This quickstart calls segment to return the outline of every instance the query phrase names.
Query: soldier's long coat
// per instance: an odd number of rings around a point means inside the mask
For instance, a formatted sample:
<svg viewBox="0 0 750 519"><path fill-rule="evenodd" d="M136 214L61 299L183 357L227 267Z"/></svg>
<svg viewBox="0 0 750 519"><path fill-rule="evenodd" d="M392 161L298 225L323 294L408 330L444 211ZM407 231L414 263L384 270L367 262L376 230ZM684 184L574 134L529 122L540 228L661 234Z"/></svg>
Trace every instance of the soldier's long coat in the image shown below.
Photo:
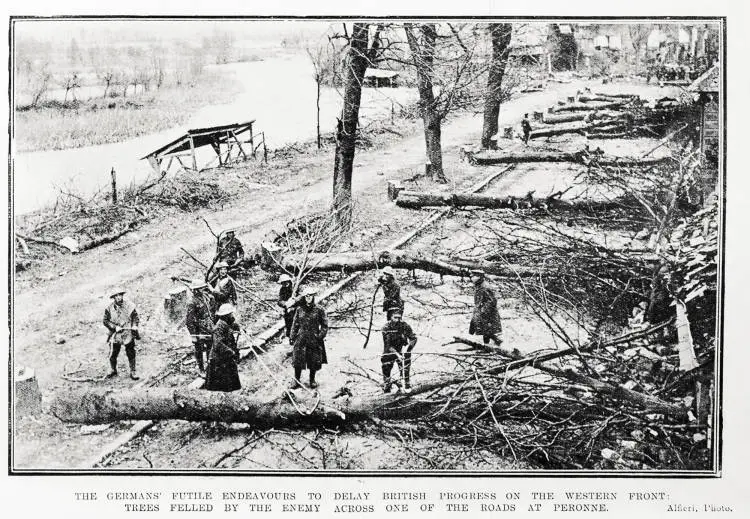
<svg viewBox="0 0 750 519"><path fill-rule="evenodd" d="M474 312L471 320L469 334L486 335L491 335L503 332L499 313L497 307L497 300L491 288L482 283L481 285L475 287L474 304Z"/></svg>
<svg viewBox="0 0 750 519"><path fill-rule="evenodd" d="M207 390L228 392L240 389L241 385L238 373L239 352L234 334L239 330L239 325L235 323L230 324L220 318L213 328L213 344L209 353L205 387Z"/></svg>
<svg viewBox="0 0 750 519"><path fill-rule="evenodd" d="M316 304L309 306L303 302L297 307L294 317L290 338L293 348L292 363L295 369L302 369L319 370L327 361L327 355L324 340L328 330L328 322L325 310Z"/></svg>

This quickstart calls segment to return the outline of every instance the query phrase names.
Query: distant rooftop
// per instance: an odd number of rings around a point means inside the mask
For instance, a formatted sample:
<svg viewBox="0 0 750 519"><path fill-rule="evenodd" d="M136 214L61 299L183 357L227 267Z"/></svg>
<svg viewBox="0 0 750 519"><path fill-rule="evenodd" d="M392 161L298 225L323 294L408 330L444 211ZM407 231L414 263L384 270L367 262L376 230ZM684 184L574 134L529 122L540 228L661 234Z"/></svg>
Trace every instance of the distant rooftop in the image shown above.
<svg viewBox="0 0 750 519"><path fill-rule="evenodd" d="M365 77L386 78L391 78L399 76L399 72L388 70L380 69L368 68L366 72Z"/></svg>
<svg viewBox="0 0 750 519"><path fill-rule="evenodd" d="M717 62L707 71L693 82L688 89L690 92L718 92L720 88L720 74L719 63Z"/></svg>

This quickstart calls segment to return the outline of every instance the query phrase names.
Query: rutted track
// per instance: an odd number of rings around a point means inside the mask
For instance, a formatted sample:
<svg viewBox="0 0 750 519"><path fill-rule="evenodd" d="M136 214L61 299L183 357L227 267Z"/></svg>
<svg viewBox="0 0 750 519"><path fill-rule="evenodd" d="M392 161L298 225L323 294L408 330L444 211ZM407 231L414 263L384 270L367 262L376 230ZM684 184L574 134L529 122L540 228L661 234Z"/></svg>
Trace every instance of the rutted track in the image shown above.
<svg viewBox="0 0 750 519"><path fill-rule="evenodd" d="M133 424L129 430L119 436L98 453L81 465L80 469L90 469L95 468L106 461L114 452L128 444L153 427L156 422L151 420L142 420ZM388 250L399 249L414 239L436 222L454 210L450 207L434 211L432 215L419 224L415 228L387 246ZM281 333L284 328L284 321L280 319L271 326L260 333L252 337L253 345L257 348L262 348ZM361 276L363 272L357 272L348 276L319 294L319 301L324 301L344 288ZM465 191L471 193L479 193L492 182L516 166L512 165L496 171L485 179ZM240 363L253 356L255 348L251 347L241 350ZM189 388L198 388L202 386L204 379L198 378L189 384ZM135 387L141 387L150 383L145 381Z"/></svg>

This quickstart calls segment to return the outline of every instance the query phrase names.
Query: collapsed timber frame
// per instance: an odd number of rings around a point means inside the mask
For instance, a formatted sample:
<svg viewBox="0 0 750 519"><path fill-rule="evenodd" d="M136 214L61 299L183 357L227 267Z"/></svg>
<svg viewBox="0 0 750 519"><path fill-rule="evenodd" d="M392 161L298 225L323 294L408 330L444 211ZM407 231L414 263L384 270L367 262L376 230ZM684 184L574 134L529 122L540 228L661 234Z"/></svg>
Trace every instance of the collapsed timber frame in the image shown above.
<svg viewBox="0 0 750 519"><path fill-rule="evenodd" d="M254 135L253 130L254 119L243 123L235 123L211 127L189 129L185 134L141 158L147 160L151 166L158 175L168 172L175 159L183 170L200 171L212 166L217 159L220 167L242 160L246 160L251 157L256 158L259 148L263 146L263 158L267 163L267 152L264 131ZM214 159L199 168L196 149L208 145L212 147L216 155ZM191 159L188 166L183 161L184 157ZM247 150L243 147L243 143L249 146ZM166 165L162 167L165 161Z"/></svg>

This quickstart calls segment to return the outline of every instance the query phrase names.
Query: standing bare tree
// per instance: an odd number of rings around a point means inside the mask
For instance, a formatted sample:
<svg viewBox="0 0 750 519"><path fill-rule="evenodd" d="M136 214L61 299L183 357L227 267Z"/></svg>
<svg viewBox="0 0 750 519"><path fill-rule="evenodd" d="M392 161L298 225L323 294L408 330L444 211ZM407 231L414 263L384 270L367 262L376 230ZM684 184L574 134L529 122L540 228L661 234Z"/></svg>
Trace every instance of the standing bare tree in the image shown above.
<svg viewBox="0 0 750 519"><path fill-rule="evenodd" d="M443 183L447 182L442 165L441 128L442 116L438 107L433 89L433 78L435 62L435 49L437 37L436 24L422 24L417 27L407 23L404 27L411 52L412 60L417 73L417 86L419 94L419 109L423 120L427 158L430 164L429 170L433 178L437 181Z"/></svg>
<svg viewBox="0 0 750 519"><path fill-rule="evenodd" d="M488 73L487 88L485 96L483 127L481 142L482 148L489 148L492 142L491 137L498 133L499 125L498 119L502 96L502 83L509 54L512 31L512 24L489 24L489 30L492 47L492 54Z"/></svg>
<svg viewBox="0 0 750 519"><path fill-rule="evenodd" d="M346 225L350 222L352 207L352 177L356 138L363 83L366 70L376 59L380 46L380 35L383 29L383 25L377 25L372 28L366 23L354 23L351 36L343 34L348 41L343 81L343 107L341 117L338 121L336 132L336 145L333 180L333 209L339 224Z"/></svg>
<svg viewBox="0 0 750 519"><path fill-rule="evenodd" d="M323 48L317 46L314 51L308 46L306 46L306 51L313 67L313 78L316 84L316 124L317 146L319 150L322 147L320 125L320 104L321 84L323 80L323 74L325 65L324 60Z"/></svg>
<svg viewBox="0 0 750 519"><path fill-rule="evenodd" d="M635 52L635 61L636 69L638 69L640 65L641 50L643 49L647 42L652 26L647 24L641 24L633 23L628 25L628 30L631 42Z"/></svg>

